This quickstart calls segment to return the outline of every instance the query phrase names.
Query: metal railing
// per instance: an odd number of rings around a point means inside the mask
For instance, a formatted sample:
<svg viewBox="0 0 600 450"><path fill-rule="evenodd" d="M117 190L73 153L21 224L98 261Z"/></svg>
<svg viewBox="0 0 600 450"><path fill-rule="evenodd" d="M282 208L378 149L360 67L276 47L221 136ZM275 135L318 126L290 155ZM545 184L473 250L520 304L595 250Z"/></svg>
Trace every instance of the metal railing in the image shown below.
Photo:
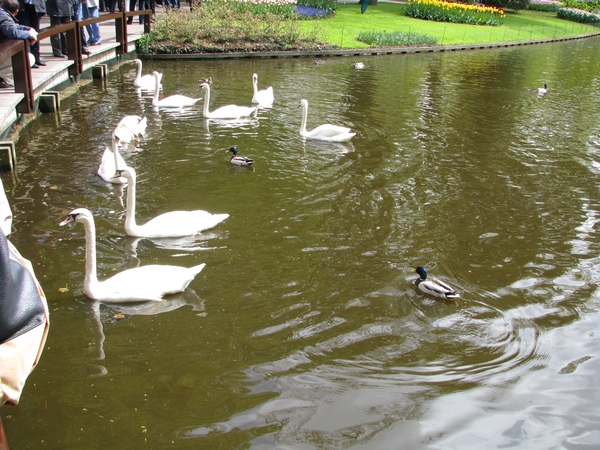
<svg viewBox="0 0 600 450"><path fill-rule="evenodd" d="M115 21L115 40L119 44L116 50L118 56L127 53L128 46L127 19L134 16L145 16L144 27L144 33L150 33L150 20L153 13L148 10L104 14L99 17L76 21L44 28L38 32L38 41L49 38L54 35L65 32L67 43L67 57L74 62L69 68L69 77L78 77L84 69L81 36L81 29L87 25L111 21ZM29 113L34 110L35 106L34 90L29 62L29 43L25 40L10 40L0 44L0 64L11 57L14 79L14 89L16 93L21 93L24 97L17 107L17 113Z"/></svg>

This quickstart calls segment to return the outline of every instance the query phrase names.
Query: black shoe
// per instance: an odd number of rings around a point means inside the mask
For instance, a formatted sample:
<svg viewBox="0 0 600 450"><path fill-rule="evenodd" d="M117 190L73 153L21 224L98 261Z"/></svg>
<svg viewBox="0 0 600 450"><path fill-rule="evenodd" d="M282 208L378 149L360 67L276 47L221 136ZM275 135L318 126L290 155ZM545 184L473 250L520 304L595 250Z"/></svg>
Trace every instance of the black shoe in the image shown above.
<svg viewBox="0 0 600 450"><path fill-rule="evenodd" d="M127 24L132 24L133 20L133 18L131 17L127 19Z"/></svg>
<svg viewBox="0 0 600 450"><path fill-rule="evenodd" d="M0 78L0 88L12 88L15 86L13 85L8 83L3 79Z"/></svg>
<svg viewBox="0 0 600 450"><path fill-rule="evenodd" d="M40 67L37 63L31 66L32 69L36 69Z"/></svg>
<svg viewBox="0 0 600 450"><path fill-rule="evenodd" d="M55 54L52 56L59 58L67 58L67 56L62 54Z"/></svg>
<svg viewBox="0 0 600 450"><path fill-rule="evenodd" d="M40 60L39 60L34 64L37 64L39 66L46 66L46 63Z"/></svg>
<svg viewBox="0 0 600 450"><path fill-rule="evenodd" d="M82 54L90 56L88 55L91 55L91 52L86 48L83 48L82 50Z"/></svg>

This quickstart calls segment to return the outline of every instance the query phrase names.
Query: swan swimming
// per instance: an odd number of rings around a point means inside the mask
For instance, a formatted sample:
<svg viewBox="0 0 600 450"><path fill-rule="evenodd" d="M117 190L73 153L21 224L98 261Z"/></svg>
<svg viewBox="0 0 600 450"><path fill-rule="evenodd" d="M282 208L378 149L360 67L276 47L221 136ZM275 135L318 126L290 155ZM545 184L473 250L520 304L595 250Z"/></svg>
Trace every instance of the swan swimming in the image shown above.
<svg viewBox="0 0 600 450"><path fill-rule="evenodd" d="M159 92L158 88L160 80L158 72L154 71L153 74L155 81L156 88L154 92L154 96L152 101L152 105L156 107L179 108L187 106L192 106L202 98L193 98L177 94L169 96L159 100Z"/></svg>
<svg viewBox="0 0 600 450"><path fill-rule="evenodd" d="M143 138L147 127L147 118L134 115L127 115L122 118L115 129L115 133L121 142L126 143Z"/></svg>
<svg viewBox="0 0 600 450"><path fill-rule="evenodd" d="M435 279L427 278L427 270L422 266L420 266L415 269L419 276L415 281L415 283L421 291L429 295L445 299L450 299L459 298L460 296L454 289L447 284L439 280Z"/></svg>
<svg viewBox="0 0 600 450"><path fill-rule="evenodd" d="M91 299L108 303L122 303L138 301L161 301L164 295L171 294L184 291L197 274L205 267L204 263L188 268L170 265L149 265L125 270L103 281L99 281L97 277L96 252L96 233L93 215L88 209L80 208L70 211L69 216L58 225L62 226L77 222L83 223L85 230L86 249L85 266L84 293Z"/></svg>
<svg viewBox="0 0 600 450"><path fill-rule="evenodd" d="M306 131L306 126L308 111L308 101L305 99L301 99L299 105L302 109L302 122L300 128L300 135L305 138L332 142L349 142L356 133L352 133L350 128L338 126L330 124L324 124L317 127L310 131Z"/></svg>
<svg viewBox="0 0 600 450"><path fill-rule="evenodd" d="M128 236L139 237L153 238L186 236L197 234L205 230L212 228L230 216L227 214L212 214L206 211L201 210L187 211L173 211L164 213L150 220L145 225L137 225L135 216L136 210L136 173L134 169L130 167L123 170L117 170L114 176L122 176L127 179L128 184L126 203L125 230Z"/></svg>
<svg viewBox="0 0 600 450"><path fill-rule="evenodd" d="M156 84L154 76L151 74L147 74L142 76L142 61L139 59L134 59L133 62L137 64L137 71L136 76L133 83L135 87L144 90L152 91L156 89ZM159 73L159 89L163 87L160 83L162 79L162 73Z"/></svg>
<svg viewBox="0 0 600 450"><path fill-rule="evenodd" d="M354 62L353 65L354 69L361 69L365 68L365 64L362 62Z"/></svg>
<svg viewBox="0 0 600 450"><path fill-rule="evenodd" d="M115 178L114 176L117 169L123 169L128 167L118 150L119 143L119 139L114 132L112 135L112 150L106 147L102 156L101 163L97 172L100 177L105 181L114 184L126 184L127 180L122 177Z"/></svg>
<svg viewBox="0 0 600 450"><path fill-rule="evenodd" d="M253 92L252 103L261 106L272 106L274 99L274 95L272 86L262 90L258 90L258 76L255 72L253 75Z"/></svg>
<svg viewBox="0 0 600 450"><path fill-rule="evenodd" d="M222 119L236 119L250 116L256 109L256 107L248 107L233 105L227 105L217 108L213 112L209 112L210 92L210 86L206 83L201 83L199 88L203 91L204 97L203 118Z"/></svg>

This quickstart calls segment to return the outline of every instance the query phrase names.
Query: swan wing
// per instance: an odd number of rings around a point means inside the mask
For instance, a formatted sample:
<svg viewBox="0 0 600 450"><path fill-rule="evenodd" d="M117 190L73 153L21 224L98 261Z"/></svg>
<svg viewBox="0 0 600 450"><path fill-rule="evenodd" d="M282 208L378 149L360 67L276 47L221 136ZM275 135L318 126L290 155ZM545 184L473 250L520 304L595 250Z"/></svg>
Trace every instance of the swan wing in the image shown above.
<svg viewBox="0 0 600 450"><path fill-rule="evenodd" d="M342 134L346 134L351 132L350 128L338 126L330 124L324 124L317 127L310 131L307 131L305 137L331 137Z"/></svg>
<svg viewBox="0 0 600 450"><path fill-rule="evenodd" d="M169 265L151 265L125 270L105 280L89 286L86 290L86 294L96 300L107 302L159 301L166 295L183 291L200 271L204 268L205 263L188 268Z"/></svg>
<svg viewBox="0 0 600 450"><path fill-rule="evenodd" d="M228 214L212 214L206 211L200 210L194 211L173 211L162 214L150 220L145 225L140 225L134 230L126 230L129 235L140 237L176 237L180 236L193 235L214 227L228 217Z"/></svg>
<svg viewBox="0 0 600 450"><path fill-rule="evenodd" d="M241 117L247 117L251 115L256 109L256 107L248 107L233 105L227 105L220 107L209 113L208 118L221 119L237 119Z"/></svg>
<svg viewBox="0 0 600 450"><path fill-rule="evenodd" d="M176 94L165 98L155 103L154 102L154 106L167 107L177 107L189 106L193 105L202 98L193 98L181 95Z"/></svg>
<svg viewBox="0 0 600 450"><path fill-rule="evenodd" d="M252 102L253 103L265 106L272 105L274 101L274 94L273 89L271 86L267 88L256 92L253 97Z"/></svg>

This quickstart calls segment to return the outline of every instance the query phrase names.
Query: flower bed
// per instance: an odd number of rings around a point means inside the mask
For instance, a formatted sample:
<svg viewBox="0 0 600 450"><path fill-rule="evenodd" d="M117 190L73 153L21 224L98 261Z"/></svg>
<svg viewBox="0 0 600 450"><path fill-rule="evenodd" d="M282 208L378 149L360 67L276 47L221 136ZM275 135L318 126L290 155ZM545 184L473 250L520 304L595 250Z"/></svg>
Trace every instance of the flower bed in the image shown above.
<svg viewBox="0 0 600 450"><path fill-rule="evenodd" d="M563 2L556 0L531 0L527 8L527 9L531 10L544 11L557 11L564 6Z"/></svg>
<svg viewBox="0 0 600 450"><path fill-rule="evenodd" d="M450 2L442 0L409 0L404 10L404 14L409 17L427 20L478 25L500 25L504 23L504 12L501 8L473 4L454 2Z"/></svg>

